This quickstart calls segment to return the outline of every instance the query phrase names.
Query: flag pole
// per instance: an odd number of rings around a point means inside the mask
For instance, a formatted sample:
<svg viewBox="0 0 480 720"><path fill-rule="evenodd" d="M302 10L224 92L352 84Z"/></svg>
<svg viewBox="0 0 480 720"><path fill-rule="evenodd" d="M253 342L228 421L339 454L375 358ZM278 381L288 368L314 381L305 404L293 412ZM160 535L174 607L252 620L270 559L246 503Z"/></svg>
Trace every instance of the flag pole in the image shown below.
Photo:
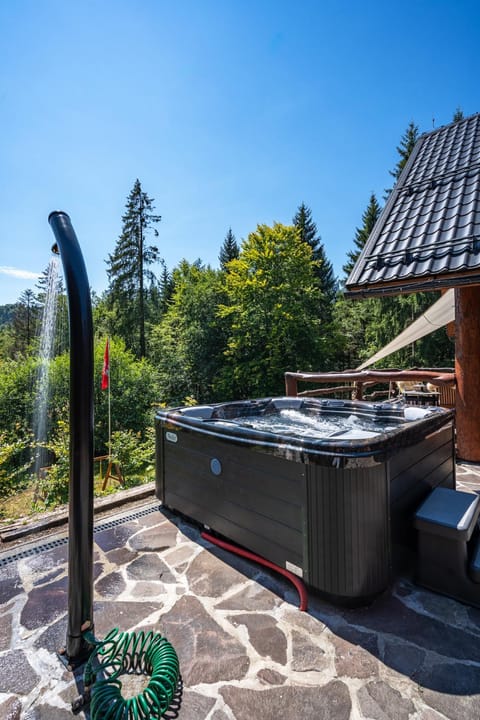
<svg viewBox="0 0 480 720"><path fill-rule="evenodd" d="M109 367L108 380L108 445L109 463L112 459L111 454L112 456L111 430L111 384L110 369Z"/></svg>
<svg viewBox="0 0 480 720"><path fill-rule="evenodd" d="M101 386L102 390L107 389L108 391L108 454L109 464L112 460L111 455L112 454L111 431L111 410L110 365L110 340L108 336L105 347L102 374L102 379Z"/></svg>

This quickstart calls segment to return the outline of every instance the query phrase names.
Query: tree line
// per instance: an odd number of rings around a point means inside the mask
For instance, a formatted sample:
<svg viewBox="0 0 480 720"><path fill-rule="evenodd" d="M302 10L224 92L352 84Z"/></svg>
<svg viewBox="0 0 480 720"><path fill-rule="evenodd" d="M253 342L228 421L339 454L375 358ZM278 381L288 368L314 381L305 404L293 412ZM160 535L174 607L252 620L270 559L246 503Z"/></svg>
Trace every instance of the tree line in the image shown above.
<svg viewBox="0 0 480 720"><path fill-rule="evenodd" d="M136 452L149 462L147 446L151 449L154 406L209 402L283 394L285 370L324 371L354 368L391 340L435 300L435 293L415 293L403 296L352 301L345 298L341 290L381 212L382 205L372 191L346 257L342 278L336 278L309 206L303 201L292 215L291 224L260 225L239 243L230 227L219 246L218 267L184 259L170 271L161 256L161 216L156 213L154 203L137 178L127 198L120 236L106 260L108 287L101 296L92 293L95 339L95 373L100 378L105 339L111 337L110 358L112 421L119 448L144 448ZM31 442L31 421L35 400L36 355L40 319L45 297L46 271L35 289L24 291L15 305L0 307L0 445L4 448L0 463L0 488L16 487L11 475L29 462L22 449ZM68 322L65 292L60 286L55 355L50 368L52 393L49 409L50 443L58 460L68 408ZM447 366L453 363L454 344L442 329L379 363L382 367ZM107 405L98 381L95 391L95 453L104 454L107 444ZM419 135L419 128L411 121L397 148L398 162L390 174L397 180ZM456 110L454 122L464 118L460 110Z"/></svg>

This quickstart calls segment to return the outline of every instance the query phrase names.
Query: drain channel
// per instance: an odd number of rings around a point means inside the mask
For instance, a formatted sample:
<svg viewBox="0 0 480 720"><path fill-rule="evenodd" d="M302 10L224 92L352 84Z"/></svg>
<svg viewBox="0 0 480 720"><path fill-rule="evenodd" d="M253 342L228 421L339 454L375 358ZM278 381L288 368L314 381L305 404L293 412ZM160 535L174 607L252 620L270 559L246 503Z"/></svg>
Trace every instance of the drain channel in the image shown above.
<svg viewBox="0 0 480 720"><path fill-rule="evenodd" d="M0 567L3 567L21 559L37 555L68 543L68 536L56 539L22 550L17 551L6 557L0 557ZM160 505L155 504L112 520L106 521L94 526L94 534L98 532L112 528L125 523L129 521L137 519L160 509Z"/></svg>

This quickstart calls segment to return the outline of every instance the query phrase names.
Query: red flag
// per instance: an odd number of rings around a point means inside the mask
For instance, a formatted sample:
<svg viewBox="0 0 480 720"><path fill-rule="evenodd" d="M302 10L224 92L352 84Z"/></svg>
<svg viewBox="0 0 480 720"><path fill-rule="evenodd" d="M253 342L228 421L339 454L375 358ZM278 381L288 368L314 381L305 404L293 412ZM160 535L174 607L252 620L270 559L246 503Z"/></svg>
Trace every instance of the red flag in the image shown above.
<svg viewBox="0 0 480 720"><path fill-rule="evenodd" d="M104 356L102 372L101 389L104 390L109 387L109 369L110 371L109 362L109 342L108 338L107 338Z"/></svg>

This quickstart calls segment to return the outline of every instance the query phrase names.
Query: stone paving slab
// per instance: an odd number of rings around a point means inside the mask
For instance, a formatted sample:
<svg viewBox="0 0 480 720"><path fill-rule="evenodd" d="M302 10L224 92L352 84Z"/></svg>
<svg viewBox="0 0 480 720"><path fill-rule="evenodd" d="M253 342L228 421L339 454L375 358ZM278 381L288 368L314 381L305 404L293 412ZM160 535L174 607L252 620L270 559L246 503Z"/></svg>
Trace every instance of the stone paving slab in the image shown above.
<svg viewBox="0 0 480 720"><path fill-rule="evenodd" d="M368 608L353 610L339 609L311 594L308 613L299 612L297 592L285 579L202 541L197 527L150 504L139 518L123 515L95 533L94 573L95 577L94 615L96 636L103 637L114 625L123 630L154 629L167 636L178 652L184 686L177 715L180 720L276 720L284 717L317 720L442 720L480 720L480 611L414 586L408 579L398 580L392 589ZM0 718L35 720L72 718L70 703L82 685L80 675L72 676L58 660L54 650L65 642L67 616L67 544L60 544L0 566ZM462 476L475 485L469 468ZM76 716L89 718L88 709Z"/></svg>

